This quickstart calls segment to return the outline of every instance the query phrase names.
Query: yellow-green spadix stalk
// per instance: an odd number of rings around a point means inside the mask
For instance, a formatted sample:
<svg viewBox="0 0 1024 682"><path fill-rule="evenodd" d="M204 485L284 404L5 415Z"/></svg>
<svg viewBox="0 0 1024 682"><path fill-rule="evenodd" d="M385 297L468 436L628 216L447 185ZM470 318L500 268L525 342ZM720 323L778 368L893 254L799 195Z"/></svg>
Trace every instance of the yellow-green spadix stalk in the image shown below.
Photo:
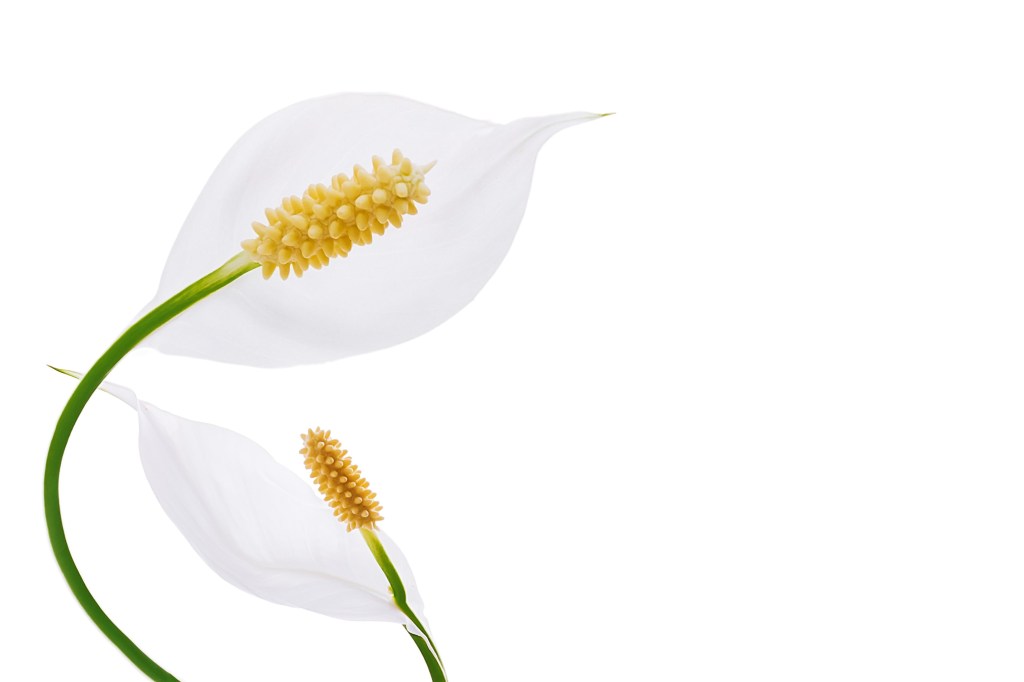
<svg viewBox="0 0 1024 682"><path fill-rule="evenodd" d="M466 305L484 285L506 254L525 209L535 157L544 142L557 131L600 115L575 113L520 120L503 126L476 120L405 99L380 95L337 95L294 104L259 123L237 142L214 172L186 220L170 253L154 300L81 379L58 420L45 464L44 501L51 546L71 590L101 631L153 680L176 680L142 651L104 614L77 570L64 534L59 499L59 471L70 434L87 400L124 355L141 343L169 353L256 366L275 367L321 362L395 345L430 330ZM350 175L338 175L344 165L370 159L370 168L355 167ZM266 279L242 276L259 268Z"/></svg>
<svg viewBox="0 0 1024 682"><path fill-rule="evenodd" d="M301 455L323 500L318 499L309 484L278 463L257 443L228 429L179 417L138 399L132 390L105 381L100 387L137 411L139 424L139 447L143 470L162 508L208 566L230 584L273 603L302 608L340 619L396 622L404 625L423 656L434 681L447 679L423 617L424 607L408 563L396 544L376 526L382 519L381 506L358 467L331 432L315 428L301 434ZM81 376L66 370L57 370L72 376Z"/></svg>

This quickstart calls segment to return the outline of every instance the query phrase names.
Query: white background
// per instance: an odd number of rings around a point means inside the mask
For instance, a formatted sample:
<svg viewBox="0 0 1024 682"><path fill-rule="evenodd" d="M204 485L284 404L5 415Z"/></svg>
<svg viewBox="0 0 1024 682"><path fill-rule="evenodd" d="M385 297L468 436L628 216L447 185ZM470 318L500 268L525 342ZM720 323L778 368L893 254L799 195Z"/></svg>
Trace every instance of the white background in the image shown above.
<svg viewBox="0 0 1024 682"><path fill-rule="evenodd" d="M150 297L178 227L222 153L256 120L295 101L336 91L388 91L492 121L578 109L619 113L556 135L540 154L529 209L509 257L475 302L444 326L400 347L323 366L267 372L137 351L113 376L168 411L243 431L298 470L295 433L330 416L386 505L387 527L415 568L452 680L1019 680L1024 678L1024 432L1022 181L1024 177L1024 23L1009 2L704 3L604 2L333 2L278 3L7 3L0 12L3 350L0 603L0 679L141 680L141 675L100 635L65 588L46 541L40 492L46 443L72 382L45 369L47 362L85 370ZM69 541L100 603L143 649L183 680L427 679L422 662L399 626L337 621L260 601L221 582L192 552L152 499L136 456L134 415L112 399L95 398L68 448L62 488Z"/></svg>

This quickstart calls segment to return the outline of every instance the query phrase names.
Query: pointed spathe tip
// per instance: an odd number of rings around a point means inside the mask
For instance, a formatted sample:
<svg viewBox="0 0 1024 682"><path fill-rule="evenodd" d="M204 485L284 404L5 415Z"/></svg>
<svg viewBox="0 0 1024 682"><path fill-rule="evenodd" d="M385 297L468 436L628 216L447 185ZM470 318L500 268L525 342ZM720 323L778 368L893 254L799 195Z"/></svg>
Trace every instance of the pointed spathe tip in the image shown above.
<svg viewBox="0 0 1024 682"><path fill-rule="evenodd" d="M80 379L82 375L79 373L70 370L57 367L53 365L47 364L46 366L55 371L59 373L73 378Z"/></svg>

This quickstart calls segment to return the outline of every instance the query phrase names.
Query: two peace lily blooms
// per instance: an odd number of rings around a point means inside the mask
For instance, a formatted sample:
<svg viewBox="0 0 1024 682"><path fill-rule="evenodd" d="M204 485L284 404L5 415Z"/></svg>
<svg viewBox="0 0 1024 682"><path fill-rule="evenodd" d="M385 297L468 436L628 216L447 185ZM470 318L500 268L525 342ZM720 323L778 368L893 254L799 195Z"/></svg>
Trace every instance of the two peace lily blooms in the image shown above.
<svg viewBox="0 0 1024 682"><path fill-rule="evenodd" d="M102 632L153 680L176 680L141 650L104 614L76 568L64 534L58 493L61 461L72 430L87 400L101 386L137 410L140 422L140 449L147 478L163 508L207 564L225 580L264 599L347 619L396 621L405 625L424 658L433 681L448 679L424 622L422 604L406 562L394 544L377 529L381 509L358 469L330 433L310 428L303 433L302 454L325 503L256 444L231 431L182 419L137 400L129 390L102 382L120 359L140 343L170 353L262 367L278 367L327 361L394 345L426 332L465 306L489 279L507 252L524 211L535 157L543 143L558 130L599 116L582 113L527 119L497 126L396 97L377 95L338 95L298 103L261 121L235 144L209 179L175 241L153 302L81 378L57 423L46 462L44 501L50 540L59 565L76 597ZM341 163L371 159L370 168L355 166L350 175L338 173ZM264 278L242 276L259 269Z"/></svg>

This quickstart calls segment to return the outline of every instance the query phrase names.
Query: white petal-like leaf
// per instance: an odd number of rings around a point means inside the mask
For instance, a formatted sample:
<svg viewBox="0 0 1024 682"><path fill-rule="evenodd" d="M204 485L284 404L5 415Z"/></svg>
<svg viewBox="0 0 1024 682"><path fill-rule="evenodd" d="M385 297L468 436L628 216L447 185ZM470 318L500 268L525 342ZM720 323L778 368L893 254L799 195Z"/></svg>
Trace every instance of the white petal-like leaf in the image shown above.
<svg viewBox="0 0 1024 682"><path fill-rule="evenodd" d="M543 143L558 130L596 117L592 114L572 113L495 125L394 96L344 94L301 102L264 119L241 138L218 166L185 222L167 262L152 308L238 252L242 240L252 237L250 223L264 220L264 209L278 205L283 196L300 195L312 183L326 182L338 172L350 173L354 163L369 167L372 155L388 156L395 147L417 163L438 162L427 177L431 199L399 229L390 229L381 237L299 280L263 280L258 273L249 274L195 306L151 336L146 344L165 352L255 366L277 367L326 361L391 346L424 333L463 308L487 282L505 256L524 213L536 156Z"/></svg>
<svg viewBox="0 0 1024 682"><path fill-rule="evenodd" d="M138 410L141 457L145 473L161 506L200 556L222 578L245 591L272 602L302 608L341 619L388 621L410 624L391 599L386 578L358 532L346 532L344 525L334 518L325 502L318 498L311 485L280 465L258 444L231 430L178 417L137 399L130 390L107 382L103 388ZM409 566L398 548L382 531L377 532L403 580L411 609L422 615L422 603Z"/></svg>

